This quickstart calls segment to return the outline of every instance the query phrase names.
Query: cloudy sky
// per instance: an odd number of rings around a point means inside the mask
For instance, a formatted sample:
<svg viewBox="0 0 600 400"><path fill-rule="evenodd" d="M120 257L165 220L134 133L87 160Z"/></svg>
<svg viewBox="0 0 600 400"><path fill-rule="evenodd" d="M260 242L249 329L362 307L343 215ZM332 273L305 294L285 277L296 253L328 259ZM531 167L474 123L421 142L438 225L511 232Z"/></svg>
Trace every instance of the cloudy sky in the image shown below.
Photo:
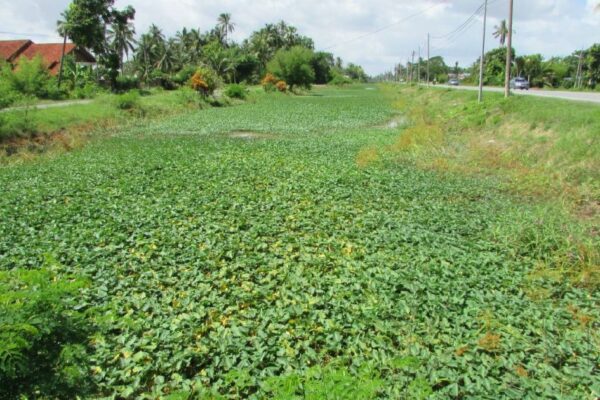
<svg viewBox="0 0 600 400"><path fill-rule="evenodd" d="M135 24L138 33L145 31L151 23L156 23L169 35L184 27L206 30L214 26L218 15L223 12L231 13L237 28L232 38L239 41L264 24L283 19L314 39L317 49L331 51L345 60L363 65L369 74L377 74L391 69L396 62L406 62L412 51L422 46L424 56L427 32L438 39L431 40L432 55L443 55L449 65L457 61L468 66L479 56L482 24L482 17L473 18L466 28L448 36L465 22L482 4L484 0L150 0L116 0L116 6L121 7L131 4L137 11ZM600 42L600 12L593 13L593 5L600 0L515 0L515 48L519 54L540 53L545 56L569 54L577 48L588 47L595 42ZM28 37L38 42L58 41L54 29L56 21L71 0L0 0L0 40ZM508 0L490 0L489 14L488 48L499 44L491 35L492 28L508 15Z"/></svg>

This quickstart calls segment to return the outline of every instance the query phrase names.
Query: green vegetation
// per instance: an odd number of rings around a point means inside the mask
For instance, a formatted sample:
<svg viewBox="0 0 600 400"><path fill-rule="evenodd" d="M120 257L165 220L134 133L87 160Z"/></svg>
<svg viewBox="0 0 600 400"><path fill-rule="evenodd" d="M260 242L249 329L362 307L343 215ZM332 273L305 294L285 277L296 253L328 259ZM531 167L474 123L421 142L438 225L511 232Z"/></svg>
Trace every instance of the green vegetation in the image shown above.
<svg viewBox="0 0 600 400"><path fill-rule="evenodd" d="M311 85L315 80L315 71L311 63L314 57L314 53L309 49L297 46L287 50L281 50L276 53L273 59L268 66L268 70L276 77L286 82L293 91L294 86L310 89Z"/></svg>
<svg viewBox="0 0 600 400"><path fill-rule="evenodd" d="M354 86L345 89L317 88L311 96L290 96L252 91L253 100L236 107L206 109L156 121L143 120L68 155L0 168L0 269L6 271L47 269L49 254L57 268L53 282L68 282L75 276L90 284L62 297L62 302L74 301L95 327L85 361L97 397L192 399L201 398L354 399L501 398L582 399L598 397L599 321L598 261L592 249L574 241L585 236L588 226L545 197L506 190L504 173L432 169L432 153L439 157L461 146L473 133L521 121L531 129L562 129L579 120L580 138L591 138L594 111L583 106L575 117L563 103L515 98L478 107L460 94ZM571 153L567 143L548 154L572 154L560 167L566 180L583 189L594 175L579 163L593 163L596 153ZM533 128L526 114L535 111L543 123ZM502 143L519 146L520 141L507 134ZM449 118L440 121L423 104ZM1 384L2 398L13 395ZM2 296L11 296L11 288L3 286ZM557 133L559 143L571 136Z"/></svg>
<svg viewBox="0 0 600 400"><path fill-rule="evenodd" d="M63 275L57 280L60 267L48 256L45 264L41 270L14 269L7 271L0 271L0 388L0 392L3 398L17 398L21 395L33 396L39 391L46 396L71 397L78 393L86 393L94 382L88 379L89 370L88 337L93 331L84 309L77 304L78 292L88 284L68 275Z"/></svg>

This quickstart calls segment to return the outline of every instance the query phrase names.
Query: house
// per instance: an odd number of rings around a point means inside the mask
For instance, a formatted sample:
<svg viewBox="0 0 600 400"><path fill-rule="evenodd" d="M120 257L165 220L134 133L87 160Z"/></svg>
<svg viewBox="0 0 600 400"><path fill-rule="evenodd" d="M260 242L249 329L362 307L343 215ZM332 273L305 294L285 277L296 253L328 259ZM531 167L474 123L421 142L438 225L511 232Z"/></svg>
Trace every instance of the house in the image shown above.
<svg viewBox="0 0 600 400"><path fill-rule="evenodd" d="M19 58L24 57L31 59L39 55L43 60L52 75L56 75L59 73L63 48L63 43L51 43L37 44L29 40L13 40L11 41L0 41L0 57L5 61L13 65L17 64ZM93 55L86 50L68 42L65 47L65 56L73 56L77 64L90 66L95 65L96 61Z"/></svg>

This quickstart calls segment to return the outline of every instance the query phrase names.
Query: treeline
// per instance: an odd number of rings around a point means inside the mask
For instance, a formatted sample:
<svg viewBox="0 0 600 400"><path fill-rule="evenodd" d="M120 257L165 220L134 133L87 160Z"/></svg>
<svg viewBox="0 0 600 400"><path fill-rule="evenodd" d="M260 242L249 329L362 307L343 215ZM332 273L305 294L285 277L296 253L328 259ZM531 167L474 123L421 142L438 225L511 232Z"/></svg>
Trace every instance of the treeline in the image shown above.
<svg viewBox="0 0 600 400"><path fill-rule="evenodd" d="M58 77L51 77L40 58L29 60L22 58L15 66L7 64L0 65L0 108L8 106L23 98L43 98L56 99L93 97L100 89L122 92L143 87L159 87L169 90L187 86L206 94L221 84L258 84L269 73L287 89L301 86L309 88L312 84L344 84L369 79L361 67L351 63L345 66L343 60L329 52L315 51L314 41L283 21L275 24L268 24L254 32L239 44L230 38L236 27L230 14L224 13L217 18L215 26L205 31L183 28L172 37L168 36L155 24L137 38L133 22L137 13L132 6L116 9L113 0L73 0L58 22L57 31L68 40L92 52L97 57L98 65L94 68L79 65L68 56Z"/></svg>
<svg viewBox="0 0 600 400"><path fill-rule="evenodd" d="M544 88L585 89L596 89L600 80L600 44L595 44L589 48L573 52L570 56L545 58L540 54L520 55L513 49L512 77L525 77L530 83L532 87ZM480 61L479 57L470 67L462 68L457 65L451 66L447 65L441 56L430 58L430 80L442 83L446 82L449 76L462 76L465 83L478 83ZM506 64L507 47L501 46L486 53L484 59L484 85L503 86ZM399 64L391 71L382 74L374 79L378 80L417 81L427 81L427 60L422 58L413 63Z"/></svg>

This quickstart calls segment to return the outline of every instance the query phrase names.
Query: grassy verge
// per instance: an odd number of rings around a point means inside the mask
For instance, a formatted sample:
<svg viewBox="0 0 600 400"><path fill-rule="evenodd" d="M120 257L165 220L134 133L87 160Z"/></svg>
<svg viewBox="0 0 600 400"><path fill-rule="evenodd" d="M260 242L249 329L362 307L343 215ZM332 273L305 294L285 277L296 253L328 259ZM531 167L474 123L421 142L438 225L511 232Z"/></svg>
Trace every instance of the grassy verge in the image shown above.
<svg viewBox="0 0 600 400"><path fill-rule="evenodd" d="M392 95L404 126L394 143L382 150L391 158L413 163L420 168L443 174L492 178L502 190L517 196L524 202L535 204L538 209L535 222L546 234L533 233L537 230L523 219L522 224L506 223L516 229L501 239L524 244L526 254L536 247L543 262L538 265L539 273L560 281L565 279L596 289L600 284L600 244L598 227L600 223L600 135L600 107L590 104L582 104L559 100L533 98L521 96L504 99L501 94L487 93L485 103L477 104L476 94L443 89L407 88L387 87L388 94ZM554 237L551 245L538 245L550 236ZM518 220L525 217L514 215Z"/></svg>
<svg viewBox="0 0 600 400"><path fill-rule="evenodd" d="M500 94L487 93L484 104L476 103L475 94L443 89L414 89L402 89L397 105L409 119L410 125L399 139L394 148L412 156L419 165L441 171L494 175L501 178L506 187L516 192L549 199L558 199L577 207L584 213L596 214L600 192L600 107L590 104L582 104L559 100L524 97L513 97L506 101Z"/></svg>
<svg viewBox="0 0 600 400"><path fill-rule="evenodd" d="M41 153L69 150L83 146L91 137L100 135L104 132L113 132L118 127L123 128L130 125L139 125L145 120L154 120L211 105L198 98L196 94L183 90L179 91L150 91L141 95L134 93L119 95L106 94L98 97L88 104L77 104L37 110L32 104L15 110L0 113L0 162L7 162L35 157Z"/></svg>

